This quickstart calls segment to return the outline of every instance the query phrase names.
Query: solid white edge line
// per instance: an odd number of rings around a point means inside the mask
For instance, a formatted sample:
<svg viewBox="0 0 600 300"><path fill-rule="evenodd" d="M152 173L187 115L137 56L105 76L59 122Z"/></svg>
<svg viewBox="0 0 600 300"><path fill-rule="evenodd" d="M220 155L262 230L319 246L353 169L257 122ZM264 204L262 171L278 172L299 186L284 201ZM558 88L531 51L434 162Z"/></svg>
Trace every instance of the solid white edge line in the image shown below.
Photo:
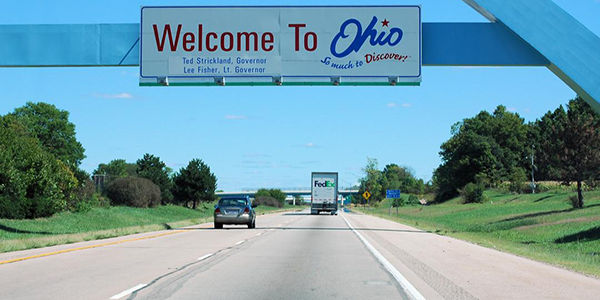
<svg viewBox="0 0 600 300"><path fill-rule="evenodd" d="M235 245L239 245L245 242L246 241L240 241L235 244Z"/></svg>
<svg viewBox="0 0 600 300"><path fill-rule="evenodd" d="M198 258L197 260L200 261L208 258L214 255L214 253L210 253L203 256Z"/></svg>
<svg viewBox="0 0 600 300"><path fill-rule="evenodd" d="M359 238L366 246L370 251L390 273L402 287L406 291L408 292L410 297L416 300L426 300L417 290L388 260L377 250L356 230L354 228L346 218L341 214L342 217L349 227Z"/></svg>
<svg viewBox="0 0 600 300"><path fill-rule="evenodd" d="M259 236L263 234L262 232L257 234L254 236Z"/></svg>
<svg viewBox="0 0 600 300"><path fill-rule="evenodd" d="M119 299L136 291L148 285L146 284L140 284L136 286L120 293L111 297L111 298L108 299Z"/></svg>

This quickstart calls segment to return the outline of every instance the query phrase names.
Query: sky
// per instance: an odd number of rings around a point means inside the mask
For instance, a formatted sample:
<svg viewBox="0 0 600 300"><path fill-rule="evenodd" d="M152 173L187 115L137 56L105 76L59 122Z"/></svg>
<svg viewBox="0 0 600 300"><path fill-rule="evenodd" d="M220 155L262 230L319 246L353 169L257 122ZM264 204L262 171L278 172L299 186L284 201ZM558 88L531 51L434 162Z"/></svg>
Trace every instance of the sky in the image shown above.
<svg viewBox="0 0 600 300"><path fill-rule="evenodd" d="M201 158L218 177L218 188L229 191L266 187L309 187L311 171L338 171L341 187L352 186L361 176L368 157L377 158L380 168L392 163L410 167L418 178L429 180L434 169L440 164L439 145L449 138L451 125L483 110L492 111L500 104L517 113L527 121L532 121L575 97L575 93L547 69L538 67L479 68L455 67L423 67L421 87L175 87L161 88L139 87L138 67L103 67L95 68L0 68L0 114L9 113L29 101L50 103L70 112L70 120L76 125L77 137L86 150L82 168L91 173L101 163L120 158L133 163L147 152L158 156L171 168L178 171L194 158ZM139 10L141 5L164 5L166 1L54 1L12 1L0 10L0 24L135 23L139 23ZM460 0L370 1L266 1L219 1L219 5L376 5L422 4L423 22L488 22ZM595 34L600 35L600 0L554 0ZM169 1L168 5L210 5L214 3L199 1Z"/></svg>

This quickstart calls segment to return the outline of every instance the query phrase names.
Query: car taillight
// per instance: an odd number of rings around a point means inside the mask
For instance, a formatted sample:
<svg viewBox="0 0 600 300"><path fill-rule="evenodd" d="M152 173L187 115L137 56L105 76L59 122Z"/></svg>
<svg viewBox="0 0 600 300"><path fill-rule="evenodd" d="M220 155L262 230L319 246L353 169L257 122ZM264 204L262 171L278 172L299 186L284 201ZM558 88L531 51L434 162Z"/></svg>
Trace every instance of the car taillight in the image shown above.
<svg viewBox="0 0 600 300"><path fill-rule="evenodd" d="M221 212L219 208L216 208L215 210L215 214L221 214Z"/></svg>
<svg viewBox="0 0 600 300"><path fill-rule="evenodd" d="M243 213L245 214L249 214L249 212L250 212L248 207L245 208Z"/></svg>

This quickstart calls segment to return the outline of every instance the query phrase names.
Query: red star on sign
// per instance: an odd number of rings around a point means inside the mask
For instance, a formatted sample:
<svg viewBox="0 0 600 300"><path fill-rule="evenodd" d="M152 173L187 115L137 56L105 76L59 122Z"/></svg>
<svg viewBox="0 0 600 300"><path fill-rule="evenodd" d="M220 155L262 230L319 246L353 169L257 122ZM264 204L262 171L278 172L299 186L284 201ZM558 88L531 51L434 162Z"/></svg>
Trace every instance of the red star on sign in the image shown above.
<svg viewBox="0 0 600 300"><path fill-rule="evenodd" d="M382 22L382 27L390 27L388 26L389 22L387 19L386 20L385 18Z"/></svg>

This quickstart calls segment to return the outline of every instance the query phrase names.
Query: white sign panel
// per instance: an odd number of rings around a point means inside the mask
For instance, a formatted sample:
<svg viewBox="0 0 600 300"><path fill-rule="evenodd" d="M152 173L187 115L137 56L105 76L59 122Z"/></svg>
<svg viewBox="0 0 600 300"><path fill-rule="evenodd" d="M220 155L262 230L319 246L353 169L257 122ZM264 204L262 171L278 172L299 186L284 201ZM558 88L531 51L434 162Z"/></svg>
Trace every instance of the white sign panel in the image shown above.
<svg viewBox="0 0 600 300"><path fill-rule="evenodd" d="M319 83L348 84L371 83L375 84L418 83L421 79L421 6L298 7L142 7L141 12L141 27L140 84L179 83L268 83L273 84L300 83L312 84Z"/></svg>
<svg viewBox="0 0 600 300"><path fill-rule="evenodd" d="M331 203L337 201L337 173L313 173L311 177L312 177L311 187L312 197L312 203Z"/></svg>

